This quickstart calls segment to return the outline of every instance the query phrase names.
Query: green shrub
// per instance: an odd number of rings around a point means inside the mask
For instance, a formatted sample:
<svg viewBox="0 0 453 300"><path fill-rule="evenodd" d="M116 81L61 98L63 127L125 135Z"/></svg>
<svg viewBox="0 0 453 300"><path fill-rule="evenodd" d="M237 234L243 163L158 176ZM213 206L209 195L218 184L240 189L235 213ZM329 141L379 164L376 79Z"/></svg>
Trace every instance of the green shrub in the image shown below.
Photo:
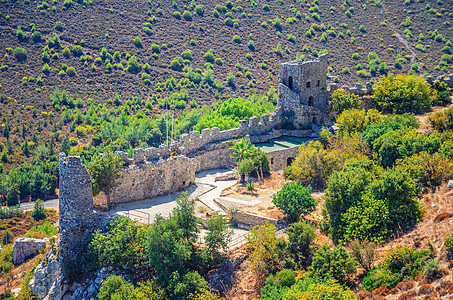
<svg viewBox="0 0 453 300"><path fill-rule="evenodd" d="M224 22L224 24L230 27L232 27L234 22L232 18L228 17L227 17Z"/></svg>
<svg viewBox="0 0 453 300"><path fill-rule="evenodd" d="M130 299L130 295L132 294L133 289L133 285L125 280L123 277L115 275L110 275L102 284L99 292L96 297L100 300L109 300L113 299L118 300L125 300Z"/></svg>
<svg viewBox="0 0 453 300"><path fill-rule="evenodd" d="M318 276L325 279L334 279L343 284L351 284L353 275L356 273L356 267L357 263L349 254L344 247L339 246L331 248L331 246L324 244L314 255L312 264L309 268L309 271Z"/></svg>
<svg viewBox="0 0 453 300"><path fill-rule="evenodd" d="M277 243L278 241L276 236L277 228L272 224L266 223L260 226L254 226L249 232L246 237L248 249L250 264L253 273L256 277L259 284L263 284L267 276L277 271L279 267L279 263L277 249Z"/></svg>
<svg viewBox="0 0 453 300"><path fill-rule="evenodd" d="M35 43L39 43L41 40L41 32L39 31L34 31L32 34L32 39Z"/></svg>
<svg viewBox="0 0 453 300"><path fill-rule="evenodd" d="M73 67L68 67L66 71L66 74L69 76L75 76L76 72L75 73L75 68Z"/></svg>
<svg viewBox="0 0 453 300"><path fill-rule="evenodd" d="M195 13L199 15L199 16L203 16L204 12L204 5L200 5L202 4L198 5L195 8Z"/></svg>
<svg viewBox="0 0 453 300"><path fill-rule="evenodd" d="M160 51L160 46L156 44L153 43L151 46L151 49L153 53L159 53Z"/></svg>
<svg viewBox="0 0 453 300"><path fill-rule="evenodd" d="M181 71L183 65L183 61L181 57L177 57L173 59L170 64L171 69L175 70L176 71Z"/></svg>
<svg viewBox="0 0 453 300"><path fill-rule="evenodd" d="M447 253L447 258L449 259L453 259L453 233L445 239L445 242L444 242Z"/></svg>
<svg viewBox="0 0 453 300"><path fill-rule="evenodd" d="M183 51L181 55L183 59L186 59L191 60L192 58L192 51L188 49L184 51Z"/></svg>
<svg viewBox="0 0 453 300"><path fill-rule="evenodd" d="M214 63L214 59L215 61L214 56L211 48L210 50L203 55L203 57L207 62Z"/></svg>
<svg viewBox="0 0 453 300"><path fill-rule="evenodd" d="M138 48L142 48L143 46L142 40L138 37L136 37L133 41L134 45Z"/></svg>
<svg viewBox="0 0 453 300"><path fill-rule="evenodd" d="M450 158L438 153L430 154L425 151L408 156L396 162L397 166L409 174L415 180L423 186L436 187L453 177L453 162Z"/></svg>
<svg viewBox="0 0 453 300"><path fill-rule="evenodd" d="M74 57L78 57L82 56L83 52L83 47L79 45L75 45L73 46L71 51Z"/></svg>
<svg viewBox="0 0 453 300"><path fill-rule="evenodd" d="M43 202L42 200L37 200L34 205L34 208L31 214L32 217L37 221L38 221L42 220L46 218L46 213Z"/></svg>
<svg viewBox="0 0 453 300"><path fill-rule="evenodd" d="M306 277L301 280L297 281L285 294L285 299L311 300L313 299L328 300L332 299L339 300L353 300L358 299L354 292L338 283L334 280L314 280Z"/></svg>
<svg viewBox="0 0 453 300"><path fill-rule="evenodd" d="M187 11L184 11L182 15L185 20L187 21L191 21L192 19L192 13L186 10Z"/></svg>
<svg viewBox="0 0 453 300"><path fill-rule="evenodd" d="M376 250L376 245L365 241L360 241L356 239L349 243L349 246L351 250L351 254L359 264L363 268L364 268L367 273L373 268L374 263L377 258L378 254Z"/></svg>
<svg viewBox="0 0 453 300"><path fill-rule="evenodd" d="M284 214L287 219L291 222L298 221L301 215L303 216L308 214L314 211L316 206L317 202L311 195L311 186L305 187L296 181L283 184L283 188L273 195L272 201Z"/></svg>
<svg viewBox="0 0 453 300"><path fill-rule="evenodd" d="M149 268L144 250L145 244L145 240L147 233L147 226L139 226L129 219L123 217L110 222L106 232L102 232L98 229L94 234L89 247L91 253L93 253L99 265L116 267L125 266L134 270L137 275L144 276L149 272Z"/></svg>
<svg viewBox="0 0 453 300"><path fill-rule="evenodd" d="M236 34L233 38L233 42L240 44L241 42L241 37L237 35Z"/></svg>
<svg viewBox="0 0 453 300"><path fill-rule="evenodd" d="M136 57L135 56L131 56L128 61L126 68L126 70L132 73L139 73L141 69L141 65L138 62Z"/></svg>
<svg viewBox="0 0 453 300"><path fill-rule="evenodd" d="M428 278L432 278L437 272L439 268L439 261L437 260L431 259L427 261L423 268L423 274L427 276Z"/></svg>
<svg viewBox="0 0 453 300"><path fill-rule="evenodd" d="M59 31L63 31L64 27L62 22L60 21L56 21L55 25L55 29Z"/></svg>
<svg viewBox="0 0 453 300"><path fill-rule="evenodd" d="M401 279L400 274L395 274L386 270L384 270L380 267L374 267L367 275L364 279L362 285L362 289L366 290L371 292L379 287L384 286L388 288L391 288L397 284Z"/></svg>
<svg viewBox="0 0 453 300"><path fill-rule="evenodd" d="M16 217L22 217L23 213L23 209L19 206L18 205L16 206L10 206L0 207L0 219L6 219Z"/></svg>
<svg viewBox="0 0 453 300"><path fill-rule="evenodd" d="M16 47L13 51L14 51L15 58L19 61L23 61L26 60L27 56L27 51L24 49L20 47Z"/></svg>
<svg viewBox="0 0 453 300"><path fill-rule="evenodd" d="M46 221L41 225L37 225L33 227L29 230L27 232L24 236L29 238L33 238L42 239L46 237L50 237L58 233L58 228L48 221Z"/></svg>
<svg viewBox="0 0 453 300"><path fill-rule="evenodd" d="M179 11L175 11L174 13L173 11L173 17L175 17L177 19L181 19L181 15Z"/></svg>
<svg viewBox="0 0 453 300"><path fill-rule="evenodd" d="M306 144L301 145L299 149L299 154L291 165L291 174L292 178L299 181L303 185L311 185L317 188L321 189L325 188L327 180L332 173L341 169L343 162L343 158L335 151L326 150L319 141L313 141Z"/></svg>
<svg viewBox="0 0 453 300"><path fill-rule="evenodd" d="M5 245L12 244L14 237L13 233L9 230L5 229L4 231L0 231L1 241L2 244Z"/></svg>
<svg viewBox="0 0 453 300"><path fill-rule="evenodd" d="M261 298L259 299L266 300L278 300L282 299L286 291L292 286L296 283L296 275L294 271L290 269L284 269L274 274L276 275L271 275L266 278L266 282L265 286L261 290Z"/></svg>
<svg viewBox="0 0 453 300"><path fill-rule="evenodd" d="M385 256L381 262L381 266L383 270L387 270L395 274L400 274L404 277L406 276L413 277L419 274L422 268L422 264L424 259L429 255L429 251L425 250L416 251L410 246L398 246L386 252Z"/></svg>
<svg viewBox="0 0 453 300"><path fill-rule="evenodd" d="M14 266L13 261L14 263L13 256L13 244L9 244L9 245L4 244L4 245L0 253L0 274L7 274Z"/></svg>

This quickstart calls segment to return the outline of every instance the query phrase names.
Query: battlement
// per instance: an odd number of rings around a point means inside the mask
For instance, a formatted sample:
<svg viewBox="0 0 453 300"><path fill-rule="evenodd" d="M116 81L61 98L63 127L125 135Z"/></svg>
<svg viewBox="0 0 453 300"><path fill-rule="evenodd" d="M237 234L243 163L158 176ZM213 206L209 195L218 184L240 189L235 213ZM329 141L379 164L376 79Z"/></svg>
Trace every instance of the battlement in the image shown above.
<svg viewBox="0 0 453 300"><path fill-rule="evenodd" d="M282 123L277 113L262 114L259 119L255 115L248 120L240 120L238 128L225 130L221 130L217 127L207 128L200 131L192 131L188 134L183 134L179 137L179 141L173 143L169 146L163 144L158 147L151 147L146 149L140 148L133 149L133 158L129 158L127 153L122 151L116 151L115 154L119 156L127 165L134 164L138 164L148 162L155 162L167 159L171 156L181 155L191 155L198 151L200 151L213 144L217 144L235 139L239 139L248 135L253 136L264 135L272 131Z"/></svg>

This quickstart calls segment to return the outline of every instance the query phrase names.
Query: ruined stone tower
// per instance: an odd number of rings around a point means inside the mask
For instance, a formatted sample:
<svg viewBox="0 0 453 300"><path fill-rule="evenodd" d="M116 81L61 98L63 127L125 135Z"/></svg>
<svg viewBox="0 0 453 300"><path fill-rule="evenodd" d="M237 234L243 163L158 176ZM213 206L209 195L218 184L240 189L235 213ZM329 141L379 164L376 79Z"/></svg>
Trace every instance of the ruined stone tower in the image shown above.
<svg viewBox="0 0 453 300"><path fill-rule="evenodd" d="M301 61L289 62L281 64L281 71L279 81L279 101L278 106L282 111L283 119L283 127L290 129L303 129L310 128L312 124L321 125L327 120L328 114L328 94L326 81L327 65L326 56L322 55L314 61Z"/></svg>
<svg viewBox="0 0 453 300"><path fill-rule="evenodd" d="M90 176L86 168L82 163L80 157L70 156L66 159L65 154L61 153L59 157L60 172L59 179L59 217L60 239L60 259L63 271L68 268L72 268L83 263L80 255L84 250L84 244L89 241L89 237L92 233L95 227L95 215L93 211L93 203L92 186Z"/></svg>

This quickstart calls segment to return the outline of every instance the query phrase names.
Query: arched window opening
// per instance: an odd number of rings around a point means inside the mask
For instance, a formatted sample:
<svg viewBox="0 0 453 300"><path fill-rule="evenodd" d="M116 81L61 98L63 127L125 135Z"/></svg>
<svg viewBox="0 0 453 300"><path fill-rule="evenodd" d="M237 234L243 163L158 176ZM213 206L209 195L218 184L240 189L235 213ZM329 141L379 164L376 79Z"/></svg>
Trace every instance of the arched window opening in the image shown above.
<svg viewBox="0 0 453 300"><path fill-rule="evenodd" d="M311 86L310 82L307 82L306 84L306 88L310 88L310 84Z"/></svg>
<svg viewBox="0 0 453 300"><path fill-rule="evenodd" d="M311 95L308 100L308 106L313 106L313 98Z"/></svg>
<svg viewBox="0 0 453 300"><path fill-rule="evenodd" d="M292 157L288 157L287 160L287 166L290 166L294 160L294 158Z"/></svg>
<svg viewBox="0 0 453 300"><path fill-rule="evenodd" d="M289 89L291 89L292 91L293 87L293 77L291 76L289 76L288 81L288 85Z"/></svg>
<svg viewBox="0 0 453 300"><path fill-rule="evenodd" d="M315 117L313 117L313 124L317 125L317 118Z"/></svg>

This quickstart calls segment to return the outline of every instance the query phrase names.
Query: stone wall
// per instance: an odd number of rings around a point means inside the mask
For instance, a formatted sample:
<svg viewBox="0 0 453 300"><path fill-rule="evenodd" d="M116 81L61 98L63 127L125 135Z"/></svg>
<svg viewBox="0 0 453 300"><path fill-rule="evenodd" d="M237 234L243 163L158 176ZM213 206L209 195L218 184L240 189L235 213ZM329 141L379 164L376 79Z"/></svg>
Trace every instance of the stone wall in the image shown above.
<svg viewBox="0 0 453 300"><path fill-rule="evenodd" d="M97 225L96 217L93 211L93 203L92 186L90 176L86 168L82 163L80 157L70 156L66 158L64 152L59 155L59 219L60 241L60 250L59 254L63 269L66 267L75 266L82 262L80 255L84 250L83 246L85 241L90 237Z"/></svg>
<svg viewBox="0 0 453 300"><path fill-rule="evenodd" d="M185 156L179 155L174 157L169 157L166 159L155 162L142 161L133 165L129 165L124 168L121 173L121 177L117 180L117 184L110 194L111 203L117 204L152 198L169 193L176 192L188 187L195 182L195 166L191 159Z"/></svg>
<svg viewBox="0 0 453 300"><path fill-rule="evenodd" d="M297 157L297 156L299 152L299 147L292 147L294 148L285 149L274 151L268 153L268 158L270 166L272 171L278 171L285 170L288 165L288 162L290 162Z"/></svg>

